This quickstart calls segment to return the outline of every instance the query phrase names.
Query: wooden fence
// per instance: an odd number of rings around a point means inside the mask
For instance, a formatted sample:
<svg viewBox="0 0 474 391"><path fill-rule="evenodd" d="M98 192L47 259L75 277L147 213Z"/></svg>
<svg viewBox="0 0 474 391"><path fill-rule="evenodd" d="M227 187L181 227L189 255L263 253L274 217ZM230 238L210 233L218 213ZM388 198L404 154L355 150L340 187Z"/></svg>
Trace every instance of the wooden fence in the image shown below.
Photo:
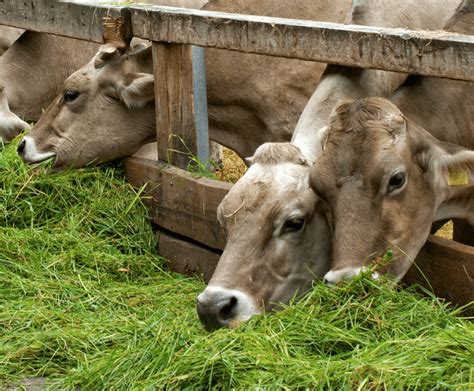
<svg viewBox="0 0 474 391"><path fill-rule="evenodd" d="M102 42L102 18L106 16L122 18L126 35L153 40L154 72L163 83L155 83L157 131L158 157L174 166L136 158L129 158L126 164L126 174L131 183L140 186L148 182L145 201L150 209L151 219L159 231L159 253L170 260L171 269L188 274L202 274L207 280L211 275L226 243L216 218L217 207L232 185L204 178L197 179L184 170L188 162L184 154L178 152L183 148L171 134L179 136L186 143L186 148L202 158L208 153L207 118L205 90L205 68L202 49L196 47L211 47L253 53L432 76L474 81L474 36L445 33L359 26L255 16L156 6L133 6L99 5L95 2L60 2L44 0L0 0L0 24L31 30L98 42ZM431 236L416 261L437 294L456 303L464 304L474 299L474 247ZM425 280L416 269L412 267L405 281L425 284ZM185 109L176 111L172 109L176 104ZM390 56L384 55L390 47Z"/></svg>

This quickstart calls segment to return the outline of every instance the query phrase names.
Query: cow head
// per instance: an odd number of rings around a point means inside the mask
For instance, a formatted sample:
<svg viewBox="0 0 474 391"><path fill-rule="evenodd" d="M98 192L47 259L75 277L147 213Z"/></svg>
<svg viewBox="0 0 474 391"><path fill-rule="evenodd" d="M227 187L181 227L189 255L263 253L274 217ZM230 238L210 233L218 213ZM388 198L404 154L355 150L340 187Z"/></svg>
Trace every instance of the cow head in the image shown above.
<svg viewBox="0 0 474 391"><path fill-rule="evenodd" d="M198 314L207 329L234 325L260 312L275 309L281 303L286 303L294 296L305 292L315 278L322 277L329 268L331 239L325 213L313 191L309 188L308 181L310 164L297 147L289 143L266 143L259 147L251 160L251 164L247 172L231 189L218 207L218 219L226 234L227 244L207 288L198 296L197 303Z"/></svg>
<svg viewBox="0 0 474 391"><path fill-rule="evenodd" d="M334 226L332 269L326 274L325 279L330 284L358 273L367 264L375 264L379 271L401 278L406 272L427 238L433 220L456 217L473 219L474 152L455 145L440 142L419 126L405 118L395 105L383 98L369 98L342 103L334 109L326 133L322 152L311 170L310 184L317 194L328 202Z"/></svg>
<svg viewBox="0 0 474 391"><path fill-rule="evenodd" d="M18 151L26 162L33 163L54 157L54 168L83 166L91 163L108 161L131 154L147 141L154 138L154 85L150 49L143 46L132 48L128 53L123 53L115 47L107 44L100 47L99 51L89 63L65 80L62 94L56 98L42 115L34 128L19 144Z"/></svg>

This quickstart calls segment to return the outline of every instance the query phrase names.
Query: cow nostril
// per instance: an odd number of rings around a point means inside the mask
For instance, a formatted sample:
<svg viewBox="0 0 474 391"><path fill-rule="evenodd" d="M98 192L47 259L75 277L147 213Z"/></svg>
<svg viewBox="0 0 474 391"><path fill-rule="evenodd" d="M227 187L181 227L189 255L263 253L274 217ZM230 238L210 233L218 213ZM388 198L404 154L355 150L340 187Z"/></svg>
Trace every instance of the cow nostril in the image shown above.
<svg viewBox="0 0 474 391"><path fill-rule="evenodd" d="M21 155L22 154L24 150L26 145L26 141L23 139L20 143L17 148L17 153Z"/></svg>
<svg viewBox="0 0 474 391"><path fill-rule="evenodd" d="M226 304L220 309L219 314L221 319L224 320L228 320L228 319L233 317L233 309L236 307L237 303L237 298L234 296L232 296L227 304Z"/></svg>
<svg viewBox="0 0 474 391"><path fill-rule="evenodd" d="M226 292L219 292L219 295L207 294L205 293L198 296L197 303L197 309L198 315L205 328L210 331L227 326L231 320L238 316L238 296L230 294Z"/></svg>
<svg viewBox="0 0 474 391"><path fill-rule="evenodd" d="M325 277L323 279L323 283L328 286L332 287L336 284L335 283L334 281L329 279Z"/></svg>

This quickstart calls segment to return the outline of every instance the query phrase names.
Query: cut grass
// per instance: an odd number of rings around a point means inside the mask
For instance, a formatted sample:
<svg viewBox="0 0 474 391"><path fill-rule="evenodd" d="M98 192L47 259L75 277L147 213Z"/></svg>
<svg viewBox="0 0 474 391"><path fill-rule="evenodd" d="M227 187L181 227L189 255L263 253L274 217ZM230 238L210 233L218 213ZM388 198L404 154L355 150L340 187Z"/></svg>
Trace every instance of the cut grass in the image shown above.
<svg viewBox="0 0 474 391"><path fill-rule="evenodd" d="M110 166L49 174L42 168L33 169L20 163L13 144L1 153L0 222L0 389L29 377L44 376L52 389L157 389L166 388L185 389L312 388L335 389L468 389L474 385L474 327L471 321L461 318L432 296L422 296L413 289L401 289L388 282L375 282L362 277L346 285L332 288L317 284L307 296L276 314L258 316L235 330L203 331L195 312L195 297L204 287L203 282L167 272L162 268L163 260L154 253L155 241L143 207L136 192L124 181L122 169Z"/></svg>

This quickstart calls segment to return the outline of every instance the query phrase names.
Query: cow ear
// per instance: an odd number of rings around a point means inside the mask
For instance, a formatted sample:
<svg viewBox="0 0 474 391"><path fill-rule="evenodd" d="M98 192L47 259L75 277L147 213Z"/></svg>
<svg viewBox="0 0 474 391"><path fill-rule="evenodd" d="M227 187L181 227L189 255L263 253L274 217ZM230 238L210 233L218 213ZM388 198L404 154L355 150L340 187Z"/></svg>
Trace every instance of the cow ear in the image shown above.
<svg viewBox="0 0 474 391"><path fill-rule="evenodd" d="M109 44L105 44L100 47L94 58L94 65L95 69L102 68L107 62L119 57L122 53L118 48L114 46Z"/></svg>
<svg viewBox="0 0 474 391"><path fill-rule="evenodd" d="M154 100L154 79L153 75L145 73L133 73L125 75L124 83L118 87L118 92L121 99L129 109L138 108L143 108L148 103Z"/></svg>
<svg viewBox="0 0 474 391"><path fill-rule="evenodd" d="M421 168L422 168L437 194L455 187L464 186L474 186L474 151L467 149L455 144L442 142L432 137L424 139L422 145L418 150L416 158Z"/></svg>

